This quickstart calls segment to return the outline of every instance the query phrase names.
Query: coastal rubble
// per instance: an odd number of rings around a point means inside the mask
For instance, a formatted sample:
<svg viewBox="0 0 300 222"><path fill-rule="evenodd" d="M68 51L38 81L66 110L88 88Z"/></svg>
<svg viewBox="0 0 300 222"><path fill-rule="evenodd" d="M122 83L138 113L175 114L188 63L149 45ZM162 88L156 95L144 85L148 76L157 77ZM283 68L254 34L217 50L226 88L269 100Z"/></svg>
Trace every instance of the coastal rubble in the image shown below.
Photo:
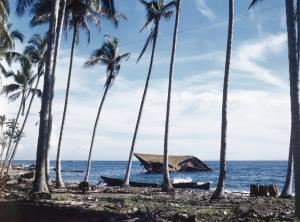
<svg viewBox="0 0 300 222"><path fill-rule="evenodd" d="M32 179L26 179L26 183L22 180L17 183L10 182L0 189L0 221L9 221L21 215L23 221L92 221L175 221L179 222L190 221L285 221L292 221L294 212L294 200L269 197L252 197L248 194L240 193L226 193L223 198L216 200L210 200L212 192L204 192L182 189L178 189L171 193L164 193L158 188L138 188L108 187L92 186L91 189L83 193L78 188L78 184L66 184L68 188L62 189L56 189L51 186L51 194L46 199L42 196L35 196L30 193ZM11 208L15 209L17 214L10 213ZM10 178L14 181L18 180Z"/></svg>

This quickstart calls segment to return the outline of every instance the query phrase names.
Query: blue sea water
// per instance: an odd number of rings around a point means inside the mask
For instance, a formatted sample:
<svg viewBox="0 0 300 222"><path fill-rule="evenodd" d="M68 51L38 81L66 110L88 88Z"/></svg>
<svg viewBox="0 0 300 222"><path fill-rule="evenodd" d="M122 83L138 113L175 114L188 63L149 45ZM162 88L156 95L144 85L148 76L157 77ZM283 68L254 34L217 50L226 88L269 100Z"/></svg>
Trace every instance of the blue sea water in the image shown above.
<svg viewBox="0 0 300 222"><path fill-rule="evenodd" d="M226 189L230 191L249 191L249 186L251 183L266 184L277 184L280 189L282 189L285 180L287 165L287 161L227 161L227 178ZM100 176L108 176L118 178L124 178L127 161L92 161L90 180L91 183L96 184L99 182ZM219 163L218 161L205 161L205 163L213 170L208 172L190 172L170 173L172 180L178 180L179 179L203 182L210 181L212 190L216 186L218 177ZM160 183L162 180L162 174L148 174L143 168L138 161L133 161L131 180L142 182L151 182ZM87 162L85 161L62 161L62 169L67 171L70 170L80 170L85 171ZM79 182L83 180L84 176L84 172L63 172L63 177L66 182ZM25 160L16 160L14 164L24 164L28 165L35 164L35 161ZM51 175L52 179L55 179L55 172L53 169L55 166L55 162L51 160Z"/></svg>

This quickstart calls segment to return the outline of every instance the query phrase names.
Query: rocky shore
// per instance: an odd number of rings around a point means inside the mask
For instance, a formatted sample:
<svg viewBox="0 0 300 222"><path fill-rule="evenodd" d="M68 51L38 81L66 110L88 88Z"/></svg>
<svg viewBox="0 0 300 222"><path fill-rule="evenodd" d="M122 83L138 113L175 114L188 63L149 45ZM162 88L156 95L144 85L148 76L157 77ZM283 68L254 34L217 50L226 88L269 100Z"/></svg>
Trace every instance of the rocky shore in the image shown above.
<svg viewBox="0 0 300 222"><path fill-rule="evenodd" d="M104 187L94 186L86 193L82 193L78 188L78 184L67 184L67 188L59 190L52 187L51 196L46 196L42 199L38 196L30 193L32 180L27 178L23 179L12 179L4 186L0 190L0 221L76 221L124 221L178 221L192 221L292 221L294 212L294 200L266 197L251 197L247 194L235 193L226 193L224 198L217 200L210 200L211 193L177 189L172 193L162 193L160 189L148 188L134 188Z"/></svg>

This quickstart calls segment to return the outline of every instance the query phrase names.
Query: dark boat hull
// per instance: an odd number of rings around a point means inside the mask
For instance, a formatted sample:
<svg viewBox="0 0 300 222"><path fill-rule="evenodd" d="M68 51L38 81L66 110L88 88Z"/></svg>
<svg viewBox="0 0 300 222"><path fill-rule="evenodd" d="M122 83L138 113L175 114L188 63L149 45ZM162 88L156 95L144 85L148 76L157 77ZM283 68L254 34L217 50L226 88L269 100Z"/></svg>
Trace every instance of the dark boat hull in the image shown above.
<svg viewBox="0 0 300 222"><path fill-rule="evenodd" d="M199 184L195 182L189 182L187 183L173 183L173 187L176 188L183 188L194 189L209 190L210 186L210 183L208 182L201 184ZM102 180L108 185L106 186L122 186L124 181L125 180L113 178L109 177L101 176ZM130 186L135 187L148 187L157 188L161 187L161 184L150 183L136 182L131 181L130 184Z"/></svg>

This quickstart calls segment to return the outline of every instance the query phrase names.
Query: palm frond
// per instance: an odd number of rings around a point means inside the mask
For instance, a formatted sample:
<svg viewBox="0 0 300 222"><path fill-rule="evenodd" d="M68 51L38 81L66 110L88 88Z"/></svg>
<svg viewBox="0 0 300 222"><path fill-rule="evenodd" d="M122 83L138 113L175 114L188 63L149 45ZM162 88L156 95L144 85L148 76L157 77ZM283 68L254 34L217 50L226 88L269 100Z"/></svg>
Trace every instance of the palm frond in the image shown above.
<svg viewBox="0 0 300 222"><path fill-rule="evenodd" d="M11 34L11 35L13 39L18 39L22 44L23 42L25 37L21 32L17 30L13 30Z"/></svg>
<svg viewBox="0 0 300 222"><path fill-rule="evenodd" d="M156 33L155 28L152 28L151 32L148 37L145 43L139 56L137 60L137 64L138 63L144 54L147 48L148 48L149 42L150 44L155 37L156 39Z"/></svg>
<svg viewBox="0 0 300 222"><path fill-rule="evenodd" d="M26 11L27 10L31 7L35 0L17 0L16 7L16 11L17 15L21 16L24 15L24 14Z"/></svg>
<svg viewBox="0 0 300 222"><path fill-rule="evenodd" d="M13 95L8 96L9 103L10 102L14 102L15 101L21 96L22 92L23 91L18 91L18 92L11 94Z"/></svg>
<svg viewBox="0 0 300 222"><path fill-rule="evenodd" d="M249 9L255 6L256 4L257 6L257 3L262 1L264 0L252 0L252 1L248 8Z"/></svg>
<svg viewBox="0 0 300 222"><path fill-rule="evenodd" d="M11 83L13 84L7 84L9 85L2 86L1 92L0 94L5 94L6 96L11 93L15 92L15 91L20 89L22 87L18 84Z"/></svg>
<svg viewBox="0 0 300 222"><path fill-rule="evenodd" d="M119 55L116 59L116 63L119 63L122 59L126 59L124 60L128 61L130 57L130 53L124 53L126 54Z"/></svg>

